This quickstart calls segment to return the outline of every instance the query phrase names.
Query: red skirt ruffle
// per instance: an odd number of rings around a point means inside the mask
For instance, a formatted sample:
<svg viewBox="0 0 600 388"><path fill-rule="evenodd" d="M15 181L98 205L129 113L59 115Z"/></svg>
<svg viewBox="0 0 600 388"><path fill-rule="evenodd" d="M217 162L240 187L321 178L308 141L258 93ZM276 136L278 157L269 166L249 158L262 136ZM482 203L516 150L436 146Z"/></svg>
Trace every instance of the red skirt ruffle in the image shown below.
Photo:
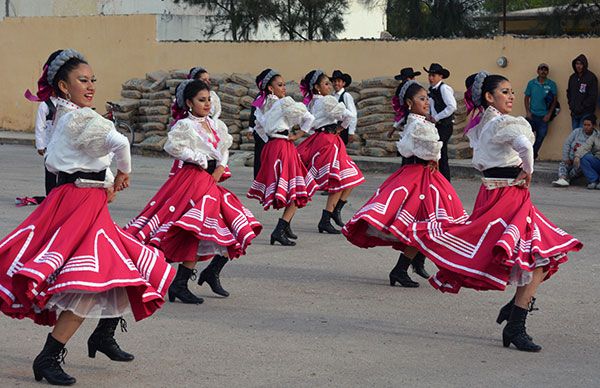
<svg viewBox="0 0 600 388"><path fill-rule="evenodd" d="M325 132L318 132L310 136L297 147L298 152L304 164L313 176L318 190L327 191L331 193L354 187L364 183L365 179L362 173L358 167L347 154L345 145L339 135Z"/></svg>
<svg viewBox="0 0 600 388"><path fill-rule="evenodd" d="M108 210L105 189L89 188L78 188L71 184L66 184L52 190L50 194L23 223L0 242L0 311L14 318L32 318L37 324L52 325L56 322L56 312L44 308L53 295L64 293L98 293L117 288L125 288L135 320L141 320L153 314L164 302L164 296L175 275L173 269L165 262L163 254L155 248L146 247L122 231L112 220Z"/></svg>
<svg viewBox="0 0 600 388"><path fill-rule="evenodd" d="M173 176L183 168L184 164L185 163L181 160L175 159L169 173L169 177ZM223 182L232 176L231 170L227 165L219 181L219 183Z"/></svg>
<svg viewBox="0 0 600 388"><path fill-rule="evenodd" d="M314 179L303 164L293 143L288 140L275 138L268 141L261 154L261 167L247 194L247 198L257 198L266 211L272 206L275 210L295 205L300 209L308 204L316 189Z"/></svg>
<svg viewBox="0 0 600 388"><path fill-rule="evenodd" d="M343 228L342 232L351 243L362 248L367 248L379 246L390 246L398 250L402 250L411 245L410 234L410 225L416 221L429 221L464 222L468 217L457 194L451 184L437 171L432 172L427 166L416 164L402 166L397 172L393 174L381 185L373 196L366 202Z"/></svg>
<svg viewBox="0 0 600 388"><path fill-rule="evenodd" d="M543 215L531 202L529 190L517 187L510 187L488 190L482 184L472 214L463 225L454 225L435 222L413 224L413 238L419 249L439 267L439 272L430 279L430 283L442 292L457 293L462 286L479 290L504 290L509 281L512 266L519 266L521 270L532 272L536 267L536 257L550 260L545 266L547 279L558 270L558 266L568 260L567 252L580 250L583 246L578 240L556 226Z"/></svg>
<svg viewBox="0 0 600 388"><path fill-rule="evenodd" d="M201 242L207 242L226 248L230 258L236 258L244 254L251 241L262 231L262 226L232 192L216 184L210 174L196 166L184 165L176 174L167 180L138 216L129 222L125 230L139 240L163 251L169 262L178 262L210 259L217 252L198 255L198 247Z"/></svg>

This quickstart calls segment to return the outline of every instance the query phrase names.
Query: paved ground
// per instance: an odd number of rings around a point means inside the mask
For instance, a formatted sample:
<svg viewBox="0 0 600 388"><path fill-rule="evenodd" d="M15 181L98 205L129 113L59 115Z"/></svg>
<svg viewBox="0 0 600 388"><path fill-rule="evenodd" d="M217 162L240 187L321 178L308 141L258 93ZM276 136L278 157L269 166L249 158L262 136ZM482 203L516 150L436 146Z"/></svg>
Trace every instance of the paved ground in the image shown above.
<svg viewBox="0 0 600 388"><path fill-rule="evenodd" d="M116 335L122 347L136 354L135 362L123 364L111 362L102 355L93 360L86 356L85 343L96 322L86 322L69 344L66 370L77 378L80 386L112 387L233 386L265 387L296 386L420 386L556 387L600 386L600 310L600 294L595 280L600 274L598 255L600 247L600 192L579 188L557 189L539 184L532 188L533 200L548 217L583 241L585 249L572 257L555 278L540 288L538 299L540 310L530 318L528 328L545 350L535 355L502 348L499 327L494 321L499 307L511 297L510 293L463 291L459 296L440 294L421 280L421 289L390 288L386 277L398 255L389 249L361 250L350 245L343 237L317 234L316 224L326 197L316 196L312 204L298 213L293 228L301 236L297 247L268 246L268 237L280 214L263 211L254 200L242 199L266 228L250 248L249 255L229 264L222 273L223 284L233 295L226 299L214 297L208 288L193 285L192 290L207 299L200 307L168 302L156 315L137 324L130 318L129 333ZM34 209L13 207L17 195L42 193L43 185L41 159L30 147L0 145L0 236L5 236ZM40 386L33 380L31 365L49 330L28 322L0 317L2 344L0 351L0 386ZM110 207L115 220L123 225L140 210L164 180L171 162L163 158L134 157L133 185ZM346 218L364 202L387 176L369 174L366 183L357 190L346 209ZM250 183L251 169L233 163L234 176L226 185L242 197ZM471 209L479 184L473 180L456 180L454 184L467 209Z"/></svg>

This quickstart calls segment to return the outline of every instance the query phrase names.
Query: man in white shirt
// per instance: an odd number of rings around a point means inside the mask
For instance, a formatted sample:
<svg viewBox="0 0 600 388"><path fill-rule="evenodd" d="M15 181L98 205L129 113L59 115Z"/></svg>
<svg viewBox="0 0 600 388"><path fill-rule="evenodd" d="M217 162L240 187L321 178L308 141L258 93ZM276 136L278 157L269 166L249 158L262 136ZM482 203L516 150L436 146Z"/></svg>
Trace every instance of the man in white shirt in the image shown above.
<svg viewBox="0 0 600 388"><path fill-rule="evenodd" d="M348 110L357 115L357 110L352 95L344 90L351 84L352 80L351 76L338 70L334 70L331 79L335 92L335 96L338 100L338 102L342 102ZM355 140L356 120L350 124L348 128L343 130L340 135L345 145Z"/></svg>
<svg viewBox="0 0 600 388"><path fill-rule="evenodd" d="M423 68L428 74L428 79L430 84L429 93L430 101L431 121L435 123L441 140L443 145L439 162L439 171L450 181L450 172L447 148L448 142L453 132L453 120L457 105L453 89L442 81L450 76L450 72L437 63L432 63L428 69Z"/></svg>

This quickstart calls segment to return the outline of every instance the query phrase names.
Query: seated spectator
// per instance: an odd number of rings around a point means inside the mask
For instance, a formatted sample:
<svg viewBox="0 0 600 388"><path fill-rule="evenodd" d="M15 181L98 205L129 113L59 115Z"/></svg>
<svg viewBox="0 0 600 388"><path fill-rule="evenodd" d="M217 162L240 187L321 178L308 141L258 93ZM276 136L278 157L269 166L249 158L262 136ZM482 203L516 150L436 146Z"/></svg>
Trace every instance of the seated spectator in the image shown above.
<svg viewBox="0 0 600 388"><path fill-rule="evenodd" d="M600 133L596 130L588 139L585 143L580 146L575 153L575 158L573 164L576 167L580 167L588 182L587 189L596 189L600 190Z"/></svg>
<svg viewBox="0 0 600 388"><path fill-rule="evenodd" d="M558 179L552 182L553 186L558 187L566 187L570 185L570 180L578 177L582 175L581 167L575 167L574 164L575 154L579 147L586 143L592 134L596 134L599 132L595 129L596 121L596 117L592 115L587 117L583 121L583 127L575 129L566 140L563 146L562 156L562 160L559 165L558 174Z"/></svg>

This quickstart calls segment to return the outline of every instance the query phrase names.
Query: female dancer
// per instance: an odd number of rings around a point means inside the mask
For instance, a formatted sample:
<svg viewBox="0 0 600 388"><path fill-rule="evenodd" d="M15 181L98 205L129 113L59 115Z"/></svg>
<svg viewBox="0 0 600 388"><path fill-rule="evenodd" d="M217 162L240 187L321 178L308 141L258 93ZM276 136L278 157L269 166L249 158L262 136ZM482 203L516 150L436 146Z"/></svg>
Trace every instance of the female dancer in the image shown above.
<svg viewBox="0 0 600 388"><path fill-rule="evenodd" d="M188 79L196 80L200 80L207 84L210 88L211 82L210 75L206 69L202 67L194 67L190 69L188 75ZM212 90L210 92L211 104L210 117L215 121L219 119L221 114L221 103L217 93Z"/></svg>
<svg viewBox="0 0 600 388"><path fill-rule="evenodd" d="M257 83L262 95L255 101L256 111L256 122L253 131L261 137L266 137L267 142L261 154L261 167L247 194L248 198L257 198L267 211L271 206L275 209L285 208L284 212L271 236L271 246L276 241L285 246L293 246L297 243L289 239L297 239L290 226L291 221L297 209L305 206L313 195L316 188L313 177L302 163L295 146L293 142L310 130L314 118L302 103L297 103L290 97L286 97L285 81L275 70L265 69L257 78ZM299 125L301 130L297 133L292 133L292 128Z"/></svg>
<svg viewBox="0 0 600 388"><path fill-rule="evenodd" d="M88 341L89 356L93 358L98 350L116 361L130 361L134 357L120 349L113 336L120 316L131 311L137 321L148 317L162 305L165 292L174 276L174 272L157 249L146 247L120 230L111 219L107 205L107 187L119 191L128 187L131 167L128 140L116 131L112 122L105 119L90 108L95 94L95 78L91 68L80 53L67 48L52 60L47 69L47 80L61 102L57 109L57 122L52 140L48 146L46 164L49 170L57 175L58 183L41 205L20 225L0 242L0 311L14 318L30 318L39 324L54 326L41 353L34 359L33 368L35 380L45 379L52 385L73 385L76 380L64 372L60 365L65 355L64 346L86 318L101 318L100 323ZM106 182L112 153L116 156L118 172L113 183Z"/></svg>
<svg viewBox="0 0 600 388"><path fill-rule="evenodd" d="M352 218L343 229L344 234L350 242L362 248L368 248L376 246L390 246L403 252L389 276L391 287L398 283L404 287L418 287L419 283L412 281L407 272L409 266L416 254L421 255L411 244L410 235L410 224L415 221L434 220L452 222L463 222L467 217L460 200L451 185L438 170L437 165L442 144L434 124L426 120L429 110L429 102L427 91L413 79L403 82L398 94L399 102L399 118L405 127L397 144L398 150L402 157L402 167L385 181L368 201Z"/></svg>
<svg viewBox="0 0 600 388"><path fill-rule="evenodd" d="M145 243L161 249L169 262L180 262L176 277L169 290L169 299L172 303L177 297L184 303L201 304L204 300L196 296L188 289L187 282L194 275L196 262L214 259L211 263L199 276L199 285L206 281L214 292L225 297L230 294L221 287L219 275L228 258L236 258L245 253L247 247L263 228L233 193L217 184L226 169L232 138L227 132L227 128L223 122L209 118L211 103L208 85L198 80L187 80L178 86L176 96L179 117L185 117L175 123L168 135L168 140L164 147L166 152L184 163L182 170L167 180L138 216L126 226L126 231Z"/></svg>
<svg viewBox="0 0 600 388"><path fill-rule="evenodd" d="M556 272L559 265L567 261L567 252L581 249L582 243L557 227L549 220L531 203L529 187L533 170L533 148L534 136L530 126L525 119L508 115L512 111L514 96L510 82L503 76L481 72L466 79L467 92L465 97L470 110L476 112L472 121L473 126L467 134L473 148L473 166L483 172L484 178L472 214L463 225L449 225L435 221L415 224L413 237L420 250L425 253L441 270L430 279L431 284L443 292L457 293L462 286L479 290L504 290L507 284L515 284L517 288L514 299L501 309L497 323L509 320L503 331L503 346L508 347L512 342L518 350L537 352L542 347L534 343L526 331L525 324L529 306L540 283Z"/></svg>
<svg viewBox="0 0 600 388"><path fill-rule="evenodd" d="M336 98L331 95L332 87L329 77L320 70L313 70L306 75L300 84L301 89L304 96L304 102L315 119L313 126L315 133L298 146L298 152L309 171L314 177L318 190L328 191L329 195L318 226L319 233L338 234L342 233L331 225L331 218L340 226L344 225L341 216L341 211L354 187L362 184L365 180L362 173L346 152L346 148L339 134L344 129L356 120L356 115L346 109L343 103L338 102Z"/></svg>

